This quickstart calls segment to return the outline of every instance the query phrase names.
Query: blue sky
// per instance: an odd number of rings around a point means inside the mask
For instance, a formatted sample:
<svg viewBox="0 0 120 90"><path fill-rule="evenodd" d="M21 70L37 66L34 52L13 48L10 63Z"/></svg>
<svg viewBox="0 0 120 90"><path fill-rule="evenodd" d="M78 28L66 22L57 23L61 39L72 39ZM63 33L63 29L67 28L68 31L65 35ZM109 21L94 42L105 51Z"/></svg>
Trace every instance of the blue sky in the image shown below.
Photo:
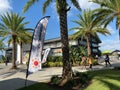
<svg viewBox="0 0 120 90"><path fill-rule="evenodd" d="M29 21L30 23L26 26L34 29L36 25L39 20L40 19L45 16L50 16L50 18L47 28L47 30L46 37L44 38L49 39L59 37L60 37L60 36L59 19L57 14L55 10L55 3L52 3L47 9L46 14L43 15L42 12L42 5L44 1L45 0L39 0L39 2L34 4L27 12L23 14L22 11L23 6L25 5L28 0L0 0L0 14L2 14L6 12L7 11L13 10L11 11L16 12L20 14L21 15L26 17L25 21ZM118 30L116 30L114 20L113 23L112 23L106 27L110 30L111 34L112 35L105 37L107 36L99 35L102 42L100 45L100 50L104 51L105 50L114 50L119 49L120 51L120 41L118 35ZM77 25L70 21L72 20L78 20L77 15L80 14L80 11L76 10L76 8L74 8L71 4L70 7L71 5L71 9L68 13L68 27L69 29L76 26ZM94 9L98 7L99 6L95 4L91 2L91 3L86 0L78 0L80 3L80 5L82 9L86 9L89 8Z"/></svg>

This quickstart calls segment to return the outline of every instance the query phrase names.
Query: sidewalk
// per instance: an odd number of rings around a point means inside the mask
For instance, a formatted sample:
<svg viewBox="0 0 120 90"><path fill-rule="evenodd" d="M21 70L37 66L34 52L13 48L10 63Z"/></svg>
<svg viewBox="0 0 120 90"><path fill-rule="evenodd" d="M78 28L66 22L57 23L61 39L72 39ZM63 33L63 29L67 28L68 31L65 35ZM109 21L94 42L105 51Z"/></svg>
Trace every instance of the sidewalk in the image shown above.
<svg viewBox="0 0 120 90"><path fill-rule="evenodd" d="M0 64L0 90L15 90L17 89L25 86L25 81L26 69L26 65L19 65L18 68L20 69L16 70L12 70L8 69L11 67L11 64L8 64L8 66L3 65L5 64ZM62 67L53 67L49 68L43 68L43 69L28 76L27 85L27 86L38 82L45 82L49 81L52 76L55 75L61 75L62 71ZM111 62L112 66L113 67L108 67L106 68L104 64L105 63L100 63L100 65L93 66L93 70L99 70L103 69L112 68L115 66L120 66L120 61L116 61L118 62ZM81 67L79 66L71 68L73 69L73 71L83 72L88 70L81 70Z"/></svg>

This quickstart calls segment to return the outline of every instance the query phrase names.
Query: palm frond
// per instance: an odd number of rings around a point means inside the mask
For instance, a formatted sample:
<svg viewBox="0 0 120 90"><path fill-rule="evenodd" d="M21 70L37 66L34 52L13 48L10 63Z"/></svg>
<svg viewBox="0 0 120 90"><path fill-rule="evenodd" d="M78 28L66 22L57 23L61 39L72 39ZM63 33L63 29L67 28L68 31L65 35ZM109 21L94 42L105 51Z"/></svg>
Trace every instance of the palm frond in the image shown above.
<svg viewBox="0 0 120 90"><path fill-rule="evenodd" d="M11 12L9 14L7 11L7 13L1 16L1 19L2 23L0 23L0 31L1 37L4 41L7 37L8 44L9 46L12 42L12 35L15 35L16 37L16 42L15 40L16 43L20 42L24 42L22 41L27 42L28 40L32 40L30 39L24 39L26 38L28 34L27 35L28 31L33 30L30 28L25 28L25 24L26 25L30 22L24 22L25 17L21 16L19 16L19 14Z"/></svg>
<svg viewBox="0 0 120 90"><path fill-rule="evenodd" d="M53 0L47 0L43 5L43 15L46 11L46 9L50 4Z"/></svg>
<svg viewBox="0 0 120 90"><path fill-rule="evenodd" d="M23 9L23 13L25 13L30 7L31 6L36 2L40 1L38 0L29 0L26 5L25 5Z"/></svg>
<svg viewBox="0 0 120 90"><path fill-rule="evenodd" d="M9 40L7 41L8 45L8 48L12 43L12 37L9 37Z"/></svg>
<svg viewBox="0 0 120 90"><path fill-rule="evenodd" d="M102 24L103 22L101 17L101 15L99 20L94 14L96 14L92 11L89 10L83 11L82 15L79 15L78 18L80 19L72 21L80 26L76 27L74 27L69 30L77 30L77 32L72 35L72 38L81 38L84 39L89 36L86 35L94 36L94 38L98 38L97 35L97 33L99 33L106 36L106 35L110 35L110 33L106 28L102 27ZM109 18L111 22L111 19L114 19L110 17ZM110 22L105 22L104 20L104 23L108 23ZM101 41L99 40L98 40L99 42ZM91 38L90 36L89 38Z"/></svg>
<svg viewBox="0 0 120 90"><path fill-rule="evenodd" d="M71 0L72 4L79 10L81 10L78 0Z"/></svg>
<svg viewBox="0 0 120 90"><path fill-rule="evenodd" d="M95 20L100 21L98 20L103 19L104 26L106 27L109 23L113 21L113 19L116 19L116 29L120 29L120 15L119 17L120 13L120 0L89 0L91 1L98 4L102 6L103 7L95 10L95 11L97 19Z"/></svg>

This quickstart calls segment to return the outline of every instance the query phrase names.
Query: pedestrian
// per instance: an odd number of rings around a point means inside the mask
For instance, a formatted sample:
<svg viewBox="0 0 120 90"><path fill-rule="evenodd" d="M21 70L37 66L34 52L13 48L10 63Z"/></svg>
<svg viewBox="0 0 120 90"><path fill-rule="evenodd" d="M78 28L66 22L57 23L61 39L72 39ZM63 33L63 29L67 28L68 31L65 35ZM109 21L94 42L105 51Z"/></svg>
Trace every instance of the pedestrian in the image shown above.
<svg viewBox="0 0 120 90"><path fill-rule="evenodd" d="M109 60L110 60L108 53L105 57L105 64L107 68L107 62L111 67L111 64Z"/></svg>
<svg viewBox="0 0 120 90"><path fill-rule="evenodd" d="M89 54L88 60L89 64L89 68L92 69L92 58Z"/></svg>
<svg viewBox="0 0 120 90"><path fill-rule="evenodd" d="M84 66L86 70L86 62L87 64L86 60L87 60L85 56L83 54L82 56L82 62L81 60L82 68L83 70Z"/></svg>
<svg viewBox="0 0 120 90"><path fill-rule="evenodd" d="M6 58L5 63L6 67L9 61L8 58Z"/></svg>

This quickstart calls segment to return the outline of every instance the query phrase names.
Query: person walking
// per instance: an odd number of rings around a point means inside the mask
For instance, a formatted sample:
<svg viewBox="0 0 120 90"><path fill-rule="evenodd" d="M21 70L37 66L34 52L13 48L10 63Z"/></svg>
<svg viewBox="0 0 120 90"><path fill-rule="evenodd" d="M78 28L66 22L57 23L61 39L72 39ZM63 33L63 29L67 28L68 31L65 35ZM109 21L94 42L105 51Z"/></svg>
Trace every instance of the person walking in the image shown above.
<svg viewBox="0 0 120 90"><path fill-rule="evenodd" d="M7 58L5 61L5 65L7 66L9 61Z"/></svg>
<svg viewBox="0 0 120 90"><path fill-rule="evenodd" d="M90 55L88 58L89 66L89 68L92 69L92 57Z"/></svg>
<svg viewBox="0 0 120 90"><path fill-rule="evenodd" d="M105 64L107 68L107 64L109 64L111 67L111 64L109 60L110 60L108 53L105 57Z"/></svg>
<svg viewBox="0 0 120 90"><path fill-rule="evenodd" d="M87 64L86 60L87 60L85 56L83 54L82 56L82 62L81 60L82 68L83 70L84 66L86 70L86 62Z"/></svg>

